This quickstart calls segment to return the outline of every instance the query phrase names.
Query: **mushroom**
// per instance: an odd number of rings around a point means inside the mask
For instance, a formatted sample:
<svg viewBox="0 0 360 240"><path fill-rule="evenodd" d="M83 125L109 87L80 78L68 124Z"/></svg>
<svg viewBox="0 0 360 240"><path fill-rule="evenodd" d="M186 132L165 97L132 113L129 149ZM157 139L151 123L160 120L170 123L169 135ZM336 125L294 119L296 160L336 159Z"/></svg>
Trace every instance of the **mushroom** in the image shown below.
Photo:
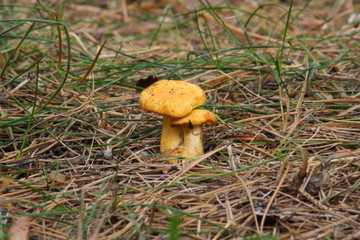
<svg viewBox="0 0 360 240"><path fill-rule="evenodd" d="M181 127L183 134L183 142L181 155L182 157L193 158L200 156L204 154L203 148L202 131L204 124L209 126L212 125L216 125L217 122L216 117L214 114L206 110L200 109L194 109L190 114L184 117L180 118L176 118L172 119L171 124L172 127Z"/></svg>
<svg viewBox="0 0 360 240"><path fill-rule="evenodd" d="M198 86L187 82L170 80L159 80L141 92L139 100L141 108L153 112L163 115L163 126L160 143L160 152L164 154L170 154L178 156L181 154L181 150L179 146L182 142L182 131L180 127L171 127L170 125L173 118L181 118L191 113L194 108L205 103L206 101L206 96L204 91Z"/></svg>

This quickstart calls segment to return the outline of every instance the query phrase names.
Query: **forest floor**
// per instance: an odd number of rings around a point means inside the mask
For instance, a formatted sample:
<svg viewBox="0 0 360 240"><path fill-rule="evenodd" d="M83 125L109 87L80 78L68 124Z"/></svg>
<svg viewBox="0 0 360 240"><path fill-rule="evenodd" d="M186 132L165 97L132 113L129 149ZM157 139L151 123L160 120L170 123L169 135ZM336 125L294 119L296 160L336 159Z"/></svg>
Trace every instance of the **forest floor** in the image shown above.
<svg viewBox="0 0 360 240"><path fill-rule="evenodd" d="M333 239L360 239L360 3L355 0L294 1L256 0L232 1L179 1L175 0L143 1L65 1L5 0L0 5L0 239L23 234L31 239ZM207 101L202 107L213 112L217 116L218 125L204 127L204 155L180 164L168 164L167 159L159 150L162 116L141 109L138 100L141 89L157 79L181 80L199 85L206 93Z"/></svg>

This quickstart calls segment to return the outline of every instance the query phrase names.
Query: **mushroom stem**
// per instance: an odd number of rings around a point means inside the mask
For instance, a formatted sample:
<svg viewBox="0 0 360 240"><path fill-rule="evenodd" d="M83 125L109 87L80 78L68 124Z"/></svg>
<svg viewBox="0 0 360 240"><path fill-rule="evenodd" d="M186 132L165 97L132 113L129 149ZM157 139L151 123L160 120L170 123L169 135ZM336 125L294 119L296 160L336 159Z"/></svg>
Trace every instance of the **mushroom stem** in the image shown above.
<svg viewBox="0 0 360 240"><path fill-rule="evenodd" d="M181 127L171 127L171 122L172 118L168 116L163 116L163 127L161 135L160 146L160 152L164 154L175 155L177 156L181 154L181 150L179 147L182 141L182 134Z"/></svg>
<svg viewBox="0 0 360 240"><path fill-rule="evenodd" d="M200 156L204 154L203 147L203 142L202 125L196 126L191 127L187 125L182 127L183 132L184 136L184 140L182 150L181 156L189 158L194 158Z"/></svg>

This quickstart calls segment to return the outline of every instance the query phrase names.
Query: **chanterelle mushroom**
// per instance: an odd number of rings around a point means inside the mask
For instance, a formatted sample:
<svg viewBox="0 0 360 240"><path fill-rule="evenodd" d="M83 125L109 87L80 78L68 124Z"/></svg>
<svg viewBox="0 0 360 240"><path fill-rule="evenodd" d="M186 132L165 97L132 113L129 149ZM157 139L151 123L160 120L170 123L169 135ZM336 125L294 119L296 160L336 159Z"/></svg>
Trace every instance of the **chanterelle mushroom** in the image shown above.
<svg viewBox="0 0 360 240"><path fill-rule="evenodd" d="M174 118L171 122L171 126L176 127L182 127L184 141L181 150L182 151L180 155L181 156L189 158L194 158L200 156L204 154L203 150L202 131L202 127L205 123L205 125L214 125L217 123L216 116L212 113L206 110L198 109L194 109L190 114L184 117L180 118Z"/></svg>
<svg viewBox="0 0 360 240"><path fill-rule="evenodd" d="M170 125L172 118L180 118L185 116L190 113L197 106L204 104L206 101L206 96L203 90L198 86L187 82L171 80L161 80L156 82L141 92L139 100L140 105L143 109L163 115L163 126L160 143L160 152L164 154L181 155L181 149L177 147L182 143L182 132L180 127L171 127Z"/></svg>

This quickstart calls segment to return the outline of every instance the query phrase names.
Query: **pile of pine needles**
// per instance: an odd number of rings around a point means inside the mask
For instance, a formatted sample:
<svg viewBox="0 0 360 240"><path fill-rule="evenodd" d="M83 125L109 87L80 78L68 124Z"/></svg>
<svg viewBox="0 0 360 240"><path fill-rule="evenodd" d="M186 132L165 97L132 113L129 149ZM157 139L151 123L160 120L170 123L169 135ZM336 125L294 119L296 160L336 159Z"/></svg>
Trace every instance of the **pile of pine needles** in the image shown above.
<svg viewBox="0 0 360 240"><path fill-rule="evenodd" d="M28 229L31 239L252 239L360 239L360 10L357 1L278 1L149 1L15 1L7 0L0 4L0 236L20 233L10 227ZM208 102L202 107L216 113L219 125L204 128L205 155L182 164L168 165L165 156L159 154L159 138L161 130L161 116L141 110L137 101L143 85L157 79L177 79L197 84L206 91Z"/></svg>

